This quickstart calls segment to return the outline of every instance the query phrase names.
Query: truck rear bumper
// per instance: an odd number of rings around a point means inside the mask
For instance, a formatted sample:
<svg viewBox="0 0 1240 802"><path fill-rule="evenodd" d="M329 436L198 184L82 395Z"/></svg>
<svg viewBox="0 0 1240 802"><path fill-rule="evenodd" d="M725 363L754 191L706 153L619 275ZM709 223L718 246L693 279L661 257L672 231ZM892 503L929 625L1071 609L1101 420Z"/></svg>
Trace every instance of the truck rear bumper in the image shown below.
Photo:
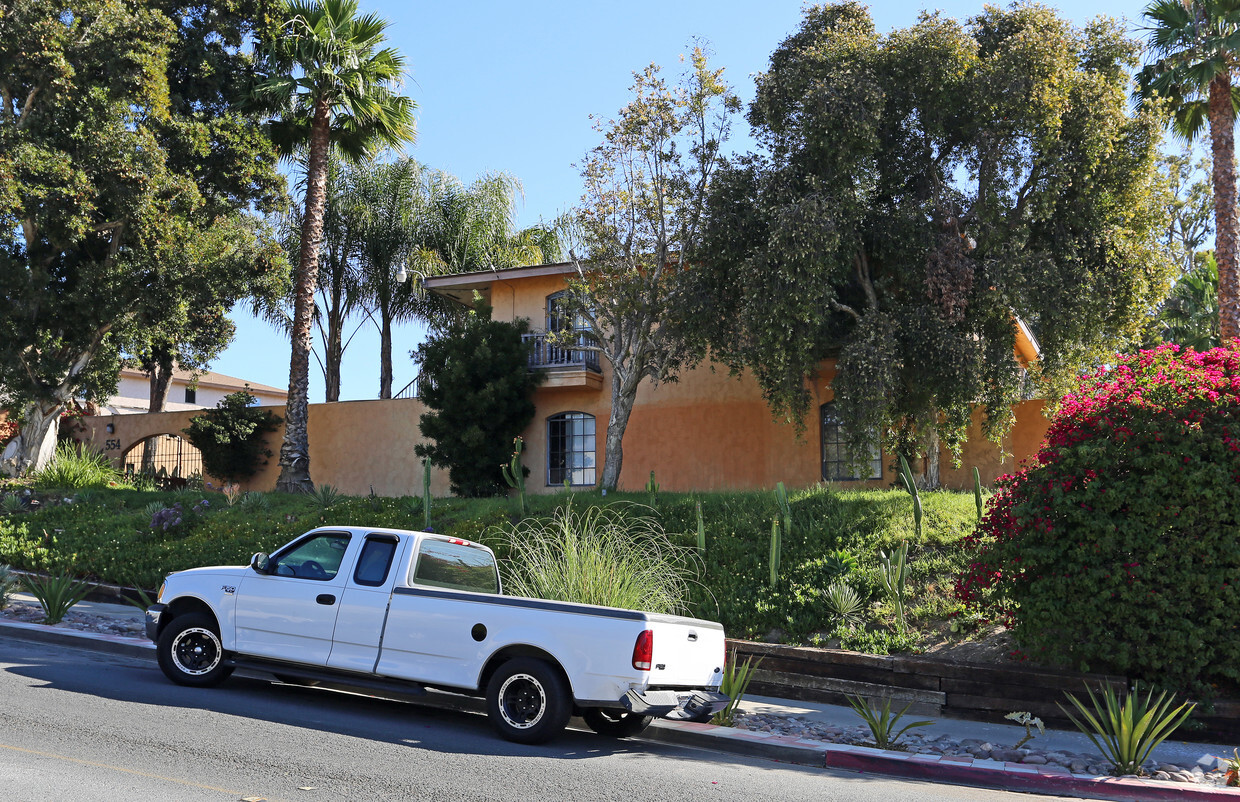
<svg viewBox="0 0 1240 802"><path fill-rule="evenodd" d="M657 717L696 720L703 720L724 709L731 700L728 696L719 692L698 690L699 691L681 692L666 690L648 690L644 692L630 690L620 701L621 707L632 713Z"/></svg>

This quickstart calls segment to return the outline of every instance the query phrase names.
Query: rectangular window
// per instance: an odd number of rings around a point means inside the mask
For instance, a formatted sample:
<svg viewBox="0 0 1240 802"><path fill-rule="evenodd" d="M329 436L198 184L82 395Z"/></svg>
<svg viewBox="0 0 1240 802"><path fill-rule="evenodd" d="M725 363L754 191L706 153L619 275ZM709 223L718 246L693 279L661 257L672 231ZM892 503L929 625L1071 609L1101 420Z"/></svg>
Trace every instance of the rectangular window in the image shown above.
<svg viewBox="0 0 1240 802"><path fill-rule="evenodd" d="M399 541L395 538L384 536L368 536L365 542L355 570L354 581L360 585L376 587L384 584Z"/></svg>
<svg viewBox="0 0 1240 802"><path fill-rule="evenodd" d="M185 390L185 403L192 404L196 403L196 388L187 387Z"/></svg>
<svg viewBox="0 0 1240 802"><path fill-rule="evenodd" d="M414 570L413 582L419 585L492 594L498 593L499 585L496 565L491 553L480 548L428 538L422 541Z"/></svg>
<svg viewBox="0 0 1240 802"><path fill-rule="evenodd" d="M839 420L832 411L830 401L821 407L822 467L821 476L824 481L851 481L882 478L882 458L877 436L874 436L870 449L870 458L865 464L869 475L855 476L855 466L850 466L847 454L845 432Z"/></svg>
<svg viewBox="0 0 1240 802"><path fill-rule="evenodd" d="M592 486L596 484L596 426L594 416L583 413L561 413L548 419L548 485L562 485L567 479L572 486Z"/></svg>

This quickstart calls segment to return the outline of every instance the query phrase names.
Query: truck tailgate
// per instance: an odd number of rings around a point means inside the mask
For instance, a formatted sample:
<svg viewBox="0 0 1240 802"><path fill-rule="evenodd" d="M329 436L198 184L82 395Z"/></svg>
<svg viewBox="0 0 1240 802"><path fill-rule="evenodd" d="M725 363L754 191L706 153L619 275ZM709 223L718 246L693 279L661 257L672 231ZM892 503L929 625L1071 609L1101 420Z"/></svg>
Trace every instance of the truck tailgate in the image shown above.
<svg viewBox="0 0 1240 802"><path fill-rule="evenodd" d="M725 651L725 638L723 628L717 623L675 616L650 615L648 619L649 627L654 632L653 655L649 684L653 687L690 687L694 688L717 687L721 682Z"/></svg>

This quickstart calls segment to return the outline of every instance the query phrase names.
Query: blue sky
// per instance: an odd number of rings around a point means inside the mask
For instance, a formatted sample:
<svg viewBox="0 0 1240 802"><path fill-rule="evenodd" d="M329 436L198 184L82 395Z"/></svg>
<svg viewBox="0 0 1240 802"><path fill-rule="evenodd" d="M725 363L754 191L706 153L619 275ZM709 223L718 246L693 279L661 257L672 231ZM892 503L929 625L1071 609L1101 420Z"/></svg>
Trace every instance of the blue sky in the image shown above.
<svg viewBox="0 0 1240 802"><path fill-rule="evenodd" d="M714 51L713 64L727 68L725 74L747 105L753 94L752 75L765 70L772 50L800 24L801 0L630 0L624 3L570 2L469 2L411 3L392 0L361 0L361 7L390 20L389 39L406 57L410 68L405 92L418 103L418 141L406 151L420 161L469 181L485 171L503 171L515 175L525 188L518 223L528 225L557 216L579 200L581 183L574 165L598 140L589 115L612 115L625 103L633 72L655 61L673 76L693 37L705 39ZM265 324L239 311L232 315L239 329L232 346L210 366L213 370L261 384L288 386L289 341ZM378 396L379 350L375 327L366 322L343 356L341 400L370 399ZM982 10L981 0L930 3L905 0L879 0L870 7L879 31L912 25L923 8L963 19ZM1088 0L1077 3L1049 3L1080 25L1099 15L1127 18L1129 30L1137 26L1143 4L1113 0ZM416 376L408 354L424 335L419 326L401 326L393 337L394 391ZM731 149L741 152L753 148L744 119L735 121ZM322 373L312 359L310 402L324 401Z"/></svg>

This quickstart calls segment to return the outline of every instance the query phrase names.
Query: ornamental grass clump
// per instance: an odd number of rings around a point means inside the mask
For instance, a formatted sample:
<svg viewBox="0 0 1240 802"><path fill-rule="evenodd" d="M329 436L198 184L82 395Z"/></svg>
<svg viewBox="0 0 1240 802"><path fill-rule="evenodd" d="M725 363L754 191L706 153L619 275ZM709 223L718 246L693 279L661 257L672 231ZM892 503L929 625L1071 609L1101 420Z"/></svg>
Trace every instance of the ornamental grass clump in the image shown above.
<svg viewBox="0 0 1240 802"><path fill-rule="evenodd" d="M683 614L688 612L690 583L700 574L695 550L673 544L657 519L637 513L635 506L623 503L575 511L570 504L556 509L551 518L532 518L501 528L501 536L506 543L511 557L503 563L506 593L513 595L641 610L650 612Z"/></svg>
<svg viewBox="0 0 1240 802"><path fill-rule="evenodd" d="M120 480L121 476L112 465L110 459L102 453L72 442L63 442L58 445L52 459L48 465L34 476L34 486L43 489L79 489L93 487L105 487Z"/></svg>
<svg viewBox="0 0 1240 802"><path fill-rule="evenodd" d="M1033 467L1001 478L976 533L963 541L970 565L956 580L956 596L982 615L1011 626L1020 649L1039 660L1136 677L1172 690L1207 691L1210 685L1240 681L1240 630L1226 624L1240 607L1240 554L1235 535L1240 525L1240 344L1201 353L1169 345L1126 356L1082 379L1077 391L1063 398Z"/></svg>

